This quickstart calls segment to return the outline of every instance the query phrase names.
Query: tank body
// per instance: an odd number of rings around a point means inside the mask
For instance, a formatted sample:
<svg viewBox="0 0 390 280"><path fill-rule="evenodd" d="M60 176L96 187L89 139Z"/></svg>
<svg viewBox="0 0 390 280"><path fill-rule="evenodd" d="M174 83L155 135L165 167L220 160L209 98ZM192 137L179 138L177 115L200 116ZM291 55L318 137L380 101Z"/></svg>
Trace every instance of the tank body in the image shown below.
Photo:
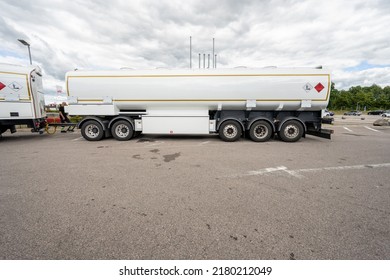
<svg viewBox="0 0 390 280"><path fill-rule="evenodd" d="M169 109L180 109L185 108L209 110L245 110L249 103L252 110L270 110L289 111L294 110L307 111L313 111L325 109L329 101L331 79L329 71L325 69L309 68L261 68L255 69L245 68L235 69L204 69L170 70L166 69L146 70L84 71L70 71L66 75L67 92L70 100L79 104L114 104L118 111Z"/></svg>

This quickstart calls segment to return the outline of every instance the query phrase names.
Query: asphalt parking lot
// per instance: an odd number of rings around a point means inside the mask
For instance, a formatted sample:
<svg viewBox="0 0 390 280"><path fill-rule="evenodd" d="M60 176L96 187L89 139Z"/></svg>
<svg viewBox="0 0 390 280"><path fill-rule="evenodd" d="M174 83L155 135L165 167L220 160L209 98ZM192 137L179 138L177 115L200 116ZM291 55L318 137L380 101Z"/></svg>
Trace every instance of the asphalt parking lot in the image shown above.
<svg viewBox="0 0 390 280"><path fill-rule="evenodd" d="M217 136L169 137L148 135L125 142L108 139L98 142L86 142L78 131L64 134L40 135L22 131L12 135L6 132L0 140L0 259L390 259L390 127L374 127L369 122L350 117L346 120L337 119L332 140L328 140L309 136L296 143L284 143L275 139L263 144L243 139L234 143L221 142Z"/></svg>

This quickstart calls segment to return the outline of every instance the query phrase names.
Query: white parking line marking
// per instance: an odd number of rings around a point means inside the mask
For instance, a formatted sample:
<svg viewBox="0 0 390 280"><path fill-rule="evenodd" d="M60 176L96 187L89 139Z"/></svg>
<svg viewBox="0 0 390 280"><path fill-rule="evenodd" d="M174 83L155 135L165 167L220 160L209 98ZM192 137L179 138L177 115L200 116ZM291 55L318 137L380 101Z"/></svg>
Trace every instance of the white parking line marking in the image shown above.
<svg viewBox="0 0 390 280"><path fill-rule="evenodd" d="M249 171L245 174L242 174L234 177L254 176L259 175L264 175L279 172L285 172L290 175L297 178L303 178L305 177L299 173L305 173L323 171L327 171L350 170L356 170L370 168L379 168L390 167L390 163L382 163L380 164L367 164L348 166L336 166L330 167L312 168L304 169L290 170L286 167L284 166L280 166L275 168L271 167L272 168L266 168L254 171Z"/></svg>
<svg viewBox="0 0 390 280"><path fill-rule="evenodd" d="M247 175L246 173L247 176L256 175L261 175L274 172L283 171L287 170L287 167L283 166L279 166L281 167L272 168L268 168L262 169L255 171L249 171Z"/></svg>
<svg viewBox="0 0 390 280"><path fill-rule="evenodd" d="M344 126L343 128L348 131L350 132L354 132L352 130Z"/></svg>
<svg viewBox="0 0 390 280"><path fill-rule="evenodd" d="M377 168L390 167L390 163L384 163L380 164L365 164L361 165L345 166L341 166L327 167L319 168L301 169L295 171L297 172L312 172L321 171L344 170L353 170L369 168Z"/></svg>
<svg viewBox="0 0 390 280"><path fill-rule="evenodd" d="M285 172L294 177L300 178L304 177L293 170L289 170L287 167L283 166L278 166L280 167L272 168L267 168L255 171L250 171L246 174L243 176L261 175L263 175L269 173L277 172L281 171Z"/></svg>
<svg viewBox="0 0 390 280"><path fill-rule="evenodd" d="M378 132L383 133L380 131L366 126L363 126L367 129L375 132Z"/></svg>
<svg viewBox="0 0 390 280"><path fill-rule="evenodd" d="M72 141L77 141L83 138L84 137L80 137L76 138L71 140Z"/></svg>
<svg viewBox="0 0 390 280"><path fill-rule="evenodd" d="M202 142L198 145L204 145L208 143L210 143L210 141L204 141L206 142Z"/></svg>

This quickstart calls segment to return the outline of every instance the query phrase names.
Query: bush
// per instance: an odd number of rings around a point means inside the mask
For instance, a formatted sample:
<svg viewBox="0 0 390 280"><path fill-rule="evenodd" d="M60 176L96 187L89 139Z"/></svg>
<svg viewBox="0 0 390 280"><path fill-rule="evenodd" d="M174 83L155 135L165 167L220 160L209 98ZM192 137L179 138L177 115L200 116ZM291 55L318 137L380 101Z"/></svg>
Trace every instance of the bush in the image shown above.
<svg viewBox="0 0 390 280"><path fill-rule="evenodd" d="M69 118L72 123L77 123L81 121L83 117L81 116L73 116L69 117Z"/></svg>

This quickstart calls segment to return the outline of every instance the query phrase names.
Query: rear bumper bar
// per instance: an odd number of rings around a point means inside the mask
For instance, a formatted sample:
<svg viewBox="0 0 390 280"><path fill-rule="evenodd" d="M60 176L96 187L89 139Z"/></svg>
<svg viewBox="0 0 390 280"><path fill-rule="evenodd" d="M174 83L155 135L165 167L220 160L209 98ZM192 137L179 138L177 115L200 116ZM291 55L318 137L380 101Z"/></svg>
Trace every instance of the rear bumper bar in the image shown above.
<svg viewBox="0 0 390 280"><path fill-rule="evenodd" d="M320 129L319 131L311 130L307 130L306 133L307 134L315 136L322 138L329 139L331 139L331 134L335 133L334 132L333 130L327 129Z"/></svg>

